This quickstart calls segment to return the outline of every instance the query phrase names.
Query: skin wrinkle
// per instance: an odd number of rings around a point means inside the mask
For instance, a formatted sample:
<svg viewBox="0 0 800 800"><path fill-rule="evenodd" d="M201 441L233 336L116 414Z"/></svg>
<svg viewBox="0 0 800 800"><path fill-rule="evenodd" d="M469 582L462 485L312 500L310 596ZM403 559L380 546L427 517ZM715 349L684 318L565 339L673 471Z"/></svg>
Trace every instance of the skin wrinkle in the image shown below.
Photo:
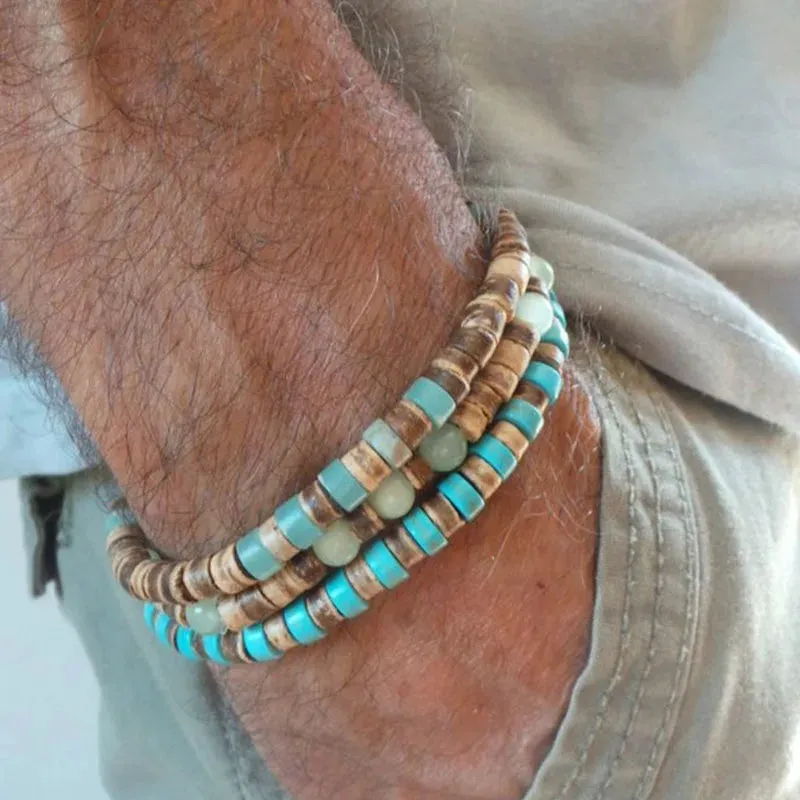
<svg viewBox="0 0 800 800"><path fill-rule="evenodd" d="M166 552L194 556L257 522L343 448L415 377L443 342L484 270L475 252L480 241L453 174L468 175L468 96L443 54L446 32L432 27L426 4L350 3L337 6L383 80L357 55L322 0L146 3L140 0L22 4L0 3L0 39L26 60L0 65L0 91L8 95L0 123L0 222L3 226L2 289L23 335L36 341L155 541ZM586 395L568 374L565 394L527 461L481 517L404 585L327 641L271 667L238 668L216 675L256 746L296 800L514 798L522 795L549 746L586 655L592 606L600 430ZM395 92L419 112L424 124L395 98Z"/></svg>

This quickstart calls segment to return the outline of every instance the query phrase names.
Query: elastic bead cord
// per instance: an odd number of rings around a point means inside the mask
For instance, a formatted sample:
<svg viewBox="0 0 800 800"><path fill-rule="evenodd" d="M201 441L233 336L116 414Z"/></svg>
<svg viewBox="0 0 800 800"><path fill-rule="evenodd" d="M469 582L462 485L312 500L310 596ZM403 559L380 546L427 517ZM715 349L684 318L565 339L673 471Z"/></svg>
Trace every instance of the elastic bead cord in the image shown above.
<svg viewBox="0 0 800 800"><path fill-rule="evenodd" d="M224 589L234 583L242 591L272 577L297 553L308 548L323 535L325 528L359 506L396 470L404 465L429 431L440 428L454 412L470 382L466 376L474 370L463 371L450 355L455 350L472 359L479 370L490 360L529 280L530 253L524 230L511 212L502 210L499 217L498 232L487 274L476 298L467 305L464 318L437 362L439 372L417 379L381 423L370 426L361 441L346 454L324 468L313 485L281 505L270 519L226 548L206 558L185 562L164 559L153 567L148 554L118 537L109 537L108 550L113 569L124 589L136 598L164 603L182 603L210 598L226 593ZM453 381L442 378L445 373L453 374ZM118 527L131 527L127 518Z"/></svg>

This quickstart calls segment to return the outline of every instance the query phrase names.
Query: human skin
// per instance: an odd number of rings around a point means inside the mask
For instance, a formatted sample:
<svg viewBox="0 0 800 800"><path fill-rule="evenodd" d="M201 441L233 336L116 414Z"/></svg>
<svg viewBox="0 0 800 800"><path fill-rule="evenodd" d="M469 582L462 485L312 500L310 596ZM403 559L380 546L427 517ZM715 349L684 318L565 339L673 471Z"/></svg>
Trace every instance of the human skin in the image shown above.
<svg viewBox="0 0 800 800"><path fill-rule="evenodd" d="M449 165L429 133L358 53L328 5L320 0L289 2L40 2L1 5L0 221L3 225L0 287L15 319L60 379L86 427L157 547L181 557L208 551L264 519L276 503L304 485L397 397L443 344L483 274L477 231ZM519 798L546 752L586 656L592 605L600 432L581 386L572 380L525 464L472 527L463 530L444 553L415 570L413 578L359 619L315 647L292 653L277 665L235 668L216 676L265 761L297 800L381 798Z"/></svg>

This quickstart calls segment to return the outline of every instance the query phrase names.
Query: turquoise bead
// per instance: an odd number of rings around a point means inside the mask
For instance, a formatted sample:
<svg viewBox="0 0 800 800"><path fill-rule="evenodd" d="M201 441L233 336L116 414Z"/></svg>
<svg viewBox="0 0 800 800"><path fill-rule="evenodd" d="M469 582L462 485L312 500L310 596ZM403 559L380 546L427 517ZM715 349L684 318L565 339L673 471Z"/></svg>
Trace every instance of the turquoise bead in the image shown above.
<svg viewBox="0 0 800 800"><path fill-rule="evenodd" d="M342 461L337 459L332 462L319 474L318 479L322 486L338 505L346 511L352 511L366 499L368 492L348 470Z"/></svg>
<svg viewBox="0 0 800 800"><path fill-rule="evenodd" d="M169 628L171 621L168 615L160 611L155 618L154 630L157 637L162 643L172 647L172 645L169 639Z"/></svg>
<svg viewBox="0 0 800 800"><path fill-rule="evenodd" d="M105 522L105 530L106 534L110 533L115 529L120 527L139 526L136 518L131 510L127 508L123 508L111 512L106 515Z"/></svg>
<svg viewBox="0 0 800 800"><path fill-rule="evenodd" d="M297 642L304 645L309 645L325 637L325 633L311 618L304 598L300 597L289 605L283 612L283 619L290 633Z"/></svg>
<svg viewBox="0 0 800 800"><path fill-rule="evenodd" d="M522 376L523 380L540 388L546 395L550 403L554 403L560 394L563 381L560 373L550 365L542 362L530 362L530 364Z"/></svg>
<svg viewBox="0 0 800 800"><path fill-rule="evenodd" d="M300 504L298 497L294 496L277 508L274 514L275 522L288 540L296 547L301 550L309 548L324 532L308 515Z"/></svg>
<svg viewBox="0 0 800 800"><path fill-rule="evenodd" d="M453 413L456 407L455 400L441 387L429 378L421 377L415 381L402 397L418 406L431 421L435 428L441 427Z"/></svg>
<svg viewBox="0 0 800 800"><path fill-rule="evenodd" d="M468 521L473 520L485 507L484 499L468 480L459 473L453 473L445 478L438 486L439 491L456 509L461 517Z"/></svg>
<svg viewBox="0 0 800 800"><path fill-rule="evenodd" d="M214 635L207 635L202 637L203 649L210 660L218 664L229 666L230 663L221 652L221 638L219 634Z"/></svg>
<svg viewBox="0 0 800 800"><path fill-rule="evenodd" d="M491 434L486 434L474 445L470 449L471 453L478 456L487 463L505 480L511 475L517 465L517 460L513 452L502 442Z"/></svg>
<svg viewBox="0 0 800 800"><path fill-rule="evenodd" d="M371 543L364 552L364 559L376 577L385 588L392 589L407 579L410 575L389 549L383 540L378 540Z"/></svg>
<svg viewBox="0 0 800 800"><path fill-rule="evenodd" d="M421 508L416 508L403 519L403 526L411 537L423 551L428 556L434 555L446 546L448 541L439 528Z"/></svg>
<svg viewBox="0 0 800 800"><path fill-rule="evenodd" d="M529 440L533 440L541 429L543 422L542 416L539 410L525 400L518 398L513 398L500 410L495 419L509 422L519 429Z"/></svg>
<svg viewBox="0 0 800 800"><path fill-rule="evenodd" d="M275 574L281 569L282 565L265 546L262 542L258 528L243 536L236 544L235 549L236 555L242 567L255 579L264 580Z"/></svg>
<svg viewBox="0 0 800 800"><path fill-rule="evenodd" d="M338 570L323 584L333 604L342 615L348 618L354 618L367 610L368 604L353 588L343 570Z"/></svg>
<svg viewBox="0 0 800 800"><path fill-rule="evenodd" d="M551 344L556 346L561 350L565 357L569 357L570 353L570 338L564 326L558 319L555 319L552 325L541 339L541 343Z"/></svg>
<svg viewBox="0 0 800 800"><path fill-rule="evenodd" d="M262 622L243 628L242 632L244 647L250 657L260 662L270 661L279 659L283 654L269 642L264 631Z"/></svg>
<svg viewBox="0 0 800 800"><path fill-rule="evenodd" d="M175 646L179 654L190 660L195 661L200 660L192 645L193 633L190 629L181 626L178 629L176 637Z"/></svg>
<svg viewBox="0 0 800 800"><path fill-rule="evenodd" d="M394 430L383 419L377 419L363 432L362 439L366 442L377 452L386 463L394 469L400 468L411 459L413 452L402 440Z"/></svg>

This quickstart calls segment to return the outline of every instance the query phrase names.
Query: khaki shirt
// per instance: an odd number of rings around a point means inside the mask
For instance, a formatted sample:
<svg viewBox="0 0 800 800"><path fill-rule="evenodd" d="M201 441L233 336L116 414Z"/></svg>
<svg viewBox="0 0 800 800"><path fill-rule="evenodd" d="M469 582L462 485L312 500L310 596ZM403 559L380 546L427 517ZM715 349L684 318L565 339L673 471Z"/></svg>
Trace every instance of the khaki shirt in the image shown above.
<svg viewBox="0 0 800 800"><path fill-rule="evenodd" d="M788 800L800 797L800 278L800 9L790 0L434 0L429 3L395 2L400 47L437 25L445 48L430 82L462 75L473 88L474 142L467 161L466 182L473 192L499 186L499 198L520 214L539 253L558 266L559 298L614 347L591 347L576 364L602 420L604 451L597 592L591 653L551 752L526 796L527 800ZM59 556L67 611L84 637L103 688L103 777L112 797L154 800L283 797L227 713L203 667L185 663L158 645L141 622L141 607L115 589L103 557L102 522L87 476L69 481L64 518L70 544Z"/></svg>

